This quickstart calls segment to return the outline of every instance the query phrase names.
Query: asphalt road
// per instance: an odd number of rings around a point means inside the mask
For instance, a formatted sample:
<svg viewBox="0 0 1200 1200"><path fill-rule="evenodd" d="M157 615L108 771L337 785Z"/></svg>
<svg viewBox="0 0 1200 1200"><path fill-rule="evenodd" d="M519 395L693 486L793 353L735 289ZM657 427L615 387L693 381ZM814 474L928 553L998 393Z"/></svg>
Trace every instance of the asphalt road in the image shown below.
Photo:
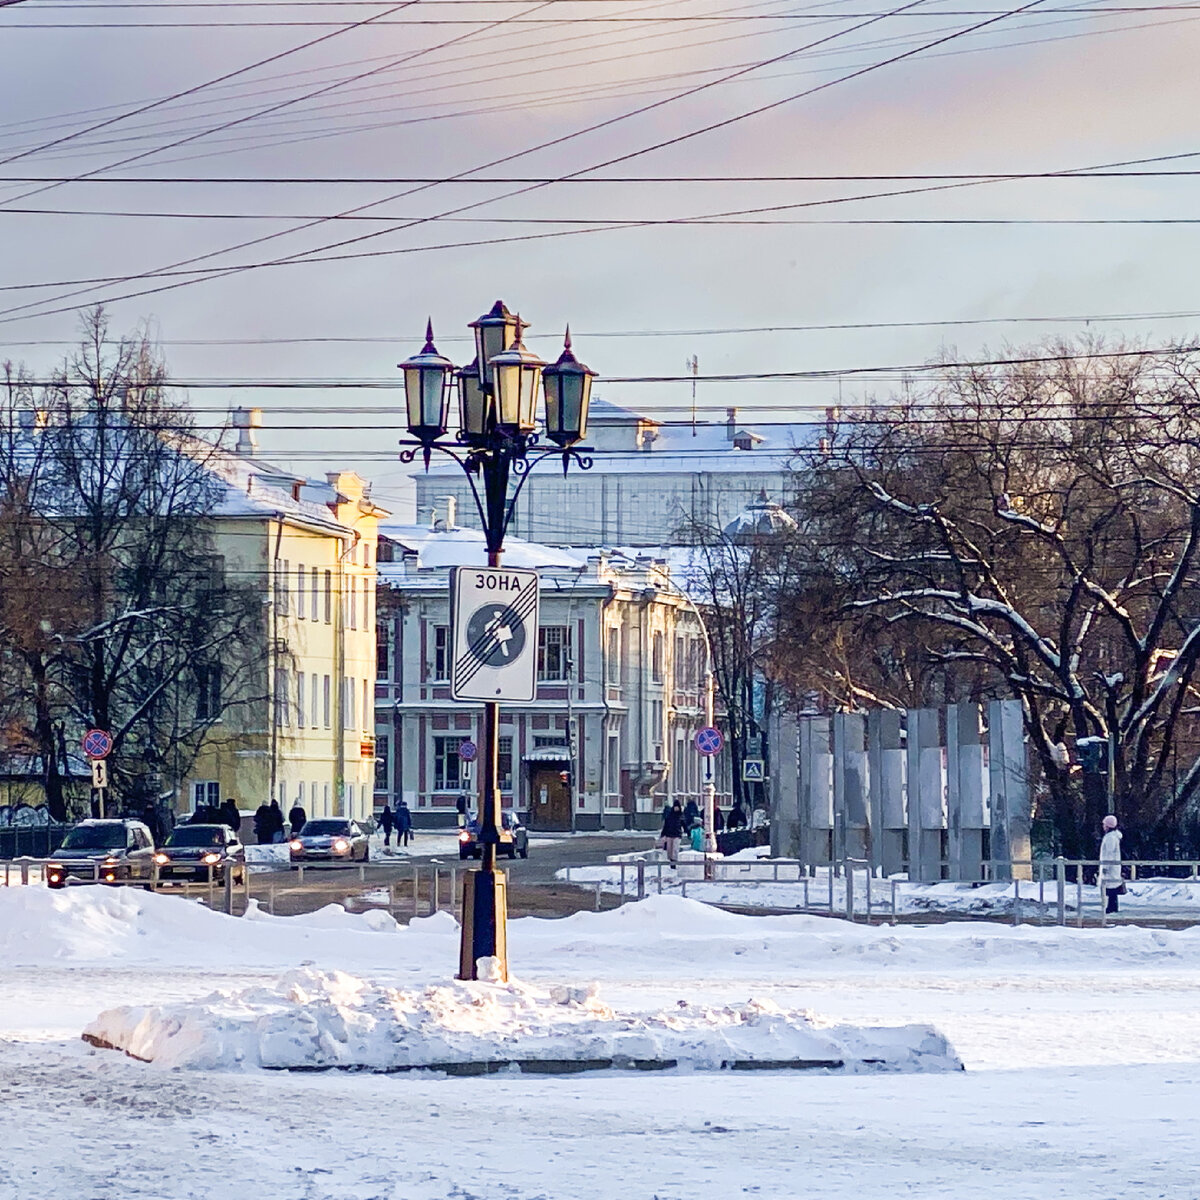
<svg viewBox="0 0 1200 1200"><path fill-rule="evenodd" d="M450 893L452 878L459 890L463 871L478 865L472 861L460 862L455 854L413 854L401 860L371 861L361 872L358 866L306 867L302 883L294 870L262 872L251 875L251 894L262 907L279 915L294 915L314 911L333 902L359 912L372 907L385 907L404 923L414 915L414 899L421 916L433 911L435 870L438 908L451 908ZM531 836L528 858L499 861L508 878L510 918L530 915L553 917L596 908L595 892L555 881L555 872L563 866L602 864L608 855L650 848L654 834L636 834L589 834ZM601 908L617 907L617 898L606 894L601 897ZM243 911L240 896L235 902L235 912Z"/></svg>

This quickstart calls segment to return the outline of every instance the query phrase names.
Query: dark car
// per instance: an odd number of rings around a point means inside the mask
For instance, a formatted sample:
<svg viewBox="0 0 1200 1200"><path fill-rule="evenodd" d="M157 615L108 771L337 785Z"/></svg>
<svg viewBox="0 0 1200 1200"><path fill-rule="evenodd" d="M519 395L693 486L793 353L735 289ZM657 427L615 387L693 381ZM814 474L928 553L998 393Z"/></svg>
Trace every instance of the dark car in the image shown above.
<svg viewBox="0 0 1200 1200"><path fill-rule="evenodd" d="M55 888L87 883L118 884L135 882L150 886L153 870L154 844L148 827L142 821L123 819L94 819L81 822L69 832L53 858L46 864L45 875L48 886Z"/></svg>
<svg viewBox="0 0 1200 1200"><path fill-rule="evenodd" d="M497 848L497 854L506 854L509 859L514 859L519 855L523 859L528 857L528 832L514 812L506 811L501 814L500 842ZM459 831L459 859L478 858L482 857L482 846L479 841L480 825L479 819L475 818Z"/></svg>
<svg viewBox="0 0 1200 1200"><path fill-rule="evenodd" d="M303 826L298 836L294 836L289 842L290 856L293 865L313 861L347 862L356 861L367 862L369 858L369 837L355 821L344 818L310 818Z"/></svg>
<svg viewBox="0 0 1200 1200"><path fill-rule="evenodd" d="M160 884L208 883L210 879L217 884L224 884L226 871L231 872L234 885L243 885L246 877L245 852L240 840L226 824L195 824L177 826L161 849L154 856Z"/></svg>

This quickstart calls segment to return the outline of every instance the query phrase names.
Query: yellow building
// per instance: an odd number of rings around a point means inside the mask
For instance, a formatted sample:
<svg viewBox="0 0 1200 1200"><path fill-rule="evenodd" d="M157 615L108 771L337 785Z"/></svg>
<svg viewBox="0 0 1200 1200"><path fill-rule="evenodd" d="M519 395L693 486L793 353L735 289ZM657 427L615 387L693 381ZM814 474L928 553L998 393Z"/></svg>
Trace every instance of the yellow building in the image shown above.
<svg viewBox="0 0 1200 1200"><path fill-rule="evenodd" d="M330 473L323 481L305 480L258 460L252 432L258 414L239 411L234 418L242 432L237 454L225 456L215 464L226 490L216 514L215 547L226 579L255 587L262 597L261 645L246 647L246 662L217 668L203 684L215 692L197 701L223 707L221 719L212 726L179 791L182 811L233 797L244 812L276 798L285 814L297 802L310 815L370 816L373 806L376 552L378 519L389 514L371 503L369 485L353 472ZM217 695L227 685L234 694Z"/></svg>

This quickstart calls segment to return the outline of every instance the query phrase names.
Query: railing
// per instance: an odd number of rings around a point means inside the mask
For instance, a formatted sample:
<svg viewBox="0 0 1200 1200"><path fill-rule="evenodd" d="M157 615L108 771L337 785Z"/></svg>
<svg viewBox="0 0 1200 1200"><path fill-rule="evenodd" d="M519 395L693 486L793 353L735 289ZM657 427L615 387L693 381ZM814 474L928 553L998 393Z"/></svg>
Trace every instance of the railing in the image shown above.
<svg viewBox="0 0 1200 1200"><path fill-rule="evenodd" d="M716 862L717 878L687 877L687 867L701 867L699 863L683 863L678 867L661 860L635 860L600 866L566 866L561 875L568 882L595 888L595 907L599 911L604 890L615 891L621 903L667 892L739 909L760 908L841 916L849 920L894 922L899 918L988 919L1011 918L1013 924L1077 925L1109 923L1105 896L1095 883L1099 860L1059 859L991 860L983 864L982 878L971 880L910 881L905 878L880 878L867 860L848 858L836 863L803 864L796 860L775 859ZM1200 886L1200 860L1125 860L1121 865L1129 883L1146 883L1149 872L1166 870L1174 874L1153 876L1154 882ZM1132 914L1145 920L1200 920L1200 894L1190 904L1135 904ZM756 888L767 883L796 891L780 903L756 904L749 894L744 905L729 897L729 889ZM1003 890L986 896L974 912L951 902L985 886Z"/></svg>

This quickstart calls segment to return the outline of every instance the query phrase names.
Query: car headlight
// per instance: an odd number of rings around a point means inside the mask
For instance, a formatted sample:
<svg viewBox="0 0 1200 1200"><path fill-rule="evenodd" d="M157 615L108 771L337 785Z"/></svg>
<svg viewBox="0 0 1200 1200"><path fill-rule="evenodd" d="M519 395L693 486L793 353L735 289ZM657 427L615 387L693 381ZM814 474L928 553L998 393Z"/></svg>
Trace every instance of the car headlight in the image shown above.
<svg viewBox="0 0 1200 1200"><path fill-rule="evenodd" d="M303 843L298 839L293 839L289 844L289 848L294 851L299 851L303 849Z"/></svg>
<svg viewBox="0 0 1200 1200"><path fill-rule="evenodd" d="M349 848L349 843L343 839L338 839L333 842L333 848L336 853L345 853Z"/></svg>
<svg viewBox="0 0 1200 1200"><path fill-rule="evenodd" d="M63 877L61 871L50 870L47 875L48 882L56 884L62 881Z"/></svg>
<svg viewBox="0 0 1200 1200"><path fill-rule="evenodd" d="M162 865L166 864L170 861L168 856L164 853L160 852L154 855L153 861L157 864Z"/></svg>
<svg viewBox="0 0 1200 1200"><path fill-rule="evenodd" d="M209 865L215 864L219 861L220 857L217 853L209 852L204 855L202 860L204 864Z"/></svg>

